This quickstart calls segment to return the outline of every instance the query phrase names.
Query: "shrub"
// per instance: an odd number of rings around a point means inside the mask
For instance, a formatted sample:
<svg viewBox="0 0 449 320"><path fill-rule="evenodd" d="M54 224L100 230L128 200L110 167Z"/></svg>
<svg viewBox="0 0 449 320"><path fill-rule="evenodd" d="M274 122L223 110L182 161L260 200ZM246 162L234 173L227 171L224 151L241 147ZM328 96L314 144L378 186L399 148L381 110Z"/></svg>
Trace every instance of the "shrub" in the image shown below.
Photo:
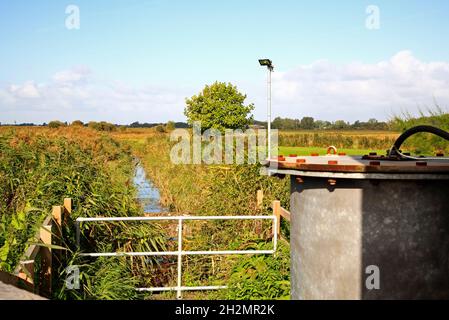
<svg viewBox="0 0 449 320"><path fill-rule="evenodd" d="M79 120L76 120L72 122L71 125L74 126L84 126L84 123L83 122Z"/></svg>
<svg viewBox="0 0 449 320"><path fill-rule="evenodd" d="M48 123L48 127L51 128L58 128L66 125L64 124L66 123L60 122L62 121L54 120L56 121L51 121Z"/></svg>
<svg viewBox="0 0 449 320"><path fill-rule="evenodd" d="M175 124L176 123L172 121L168 121L166 125L166 127L165 125L167 131L171 131L175 129L176 128Z"/></svg>
<svg viewBox="0 0 449 320"><path fill-rule="evenodd" d="M232 269L232 272L228 282L228 289L222 293L227 299L240 300L269 299L290 299L290 255L289 246L283 241L279 241L276 256L265 255L253 256L242 256ZM271 248L263 243L245 248L248 250L267 250Z"/></svg>
<svg viewBox="0 0 449 320"><path fill-rule="evenodd" d="M109 132L116 131L117 129L116 125L104 121L100 122L99 122L92 121L88 123L88 127L95 130L100 131L104 131Z"/></svg>
<svg viewBox="0 0 449 320"><path fill-rule="evenodd" d="M163 133L167 132L166 131L163 125L157 125L155 128L156 132Z"/></svg>

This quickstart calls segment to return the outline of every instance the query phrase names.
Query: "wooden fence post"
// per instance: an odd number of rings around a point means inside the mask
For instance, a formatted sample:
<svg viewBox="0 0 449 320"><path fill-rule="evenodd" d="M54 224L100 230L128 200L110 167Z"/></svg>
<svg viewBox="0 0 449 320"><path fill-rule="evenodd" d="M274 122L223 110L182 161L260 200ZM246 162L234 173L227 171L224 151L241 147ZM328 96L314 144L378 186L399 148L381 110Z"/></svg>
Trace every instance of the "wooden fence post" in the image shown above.
<svg viewBox="0 0 449 320"><path fill-rule="evenodd" d="M41 266L42 269L41 272L39 288L39 294L47 297L51 297L52 277L52 253L50 247L44 246L40 248ZM40 238L44 245L52 245L52 221L50 221L48 225L42 225L40 229Z"/></svg>
<svg viewBox="0 0 449 320"><path fill-rule="evenodd" d="M52 211L52 223L50 226L50 230L49 237L45 242L42 238L45 244L62 246L62 224L64 219L64 215L66 200L64 200L64 206L53 206ZM45 287L48 288L48 296L51 297L52 278L57 276L61 258L61 253L59 249L53 252L49 247L49 275L45 278L46 282ZM51 236L54 235L54 237Z"/></svg>
<svg viewBox="0 0 449 320"><path fill-rule="evenodd" d="M54 206L52 209L52 215L47 217L44 221L36 234L36 238L40 240L43 245L33 245L28 248L14 273L19 278L23 279L30 288L37 289L39 295L51 298L53 277L57 276L62 255L60 250L52 251L52 245L56 245L60 246L63 244L62 237L63 235L62 226L64 222L64 216L68 216L72 211L72 202L69 197L64 200L64 206ZM38 283L33 283L36 277L35 272L35 259L40 256L41 267L38 276Z"/></svg>
<svg viewBox="0 0 449 320"><path fill-rule="evenodd" d="M64 201L64 218L67 218L72 212L72 199L70 198L65 198Z"/></svg>
<svg viewBox="0 0 449 320"><path fill-rule="evenodd" d="M63 207L59 206L53 206L52 213L52 217L53 219L56 223L56 229L60 229L61 225L62 227L63 211ZM56 232L59 232L61 230L56 230Z"/></svg>
<svg viewBox="0 0 449 320"><path fill-rule="evenodd" d="M280 225L281 205L279 200L274 200L272 204L273 214L274 215L276 216L277 224L277 229L276 231L279 236L280 234Z"/></svg>
<svg viewBox="0 0 449 320"><path fill-rule="evenodd" d="M19 265L17 276L22 279L27 283L33 286L34 286L34 277L33 279L34 273L34 259L24 261L20 261L20 267ZM25 273L24 269L25 270L27 271Z"/></svg>
<svg viewBox="0 0 449 320"><path fill-rule="evenodd" d="M263 190L257 190L257 209L261 209L262 208L263 200Z"/></svg>

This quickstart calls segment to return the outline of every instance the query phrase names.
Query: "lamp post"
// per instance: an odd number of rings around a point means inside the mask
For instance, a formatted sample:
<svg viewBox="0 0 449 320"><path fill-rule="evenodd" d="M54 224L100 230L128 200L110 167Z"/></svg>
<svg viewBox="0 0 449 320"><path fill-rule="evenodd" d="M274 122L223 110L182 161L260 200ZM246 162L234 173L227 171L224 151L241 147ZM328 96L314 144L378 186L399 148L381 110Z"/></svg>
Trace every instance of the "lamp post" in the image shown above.
<svg viewBox="0 0 449 320"><path fill-rule="evenodd" d="M266 66L268 71L267 86L267 116L268 138L268 159L271 159L271 73L273 72L274 68L274 67L271 60L269 59L259 59L259 62L261 66Z"/></svg>

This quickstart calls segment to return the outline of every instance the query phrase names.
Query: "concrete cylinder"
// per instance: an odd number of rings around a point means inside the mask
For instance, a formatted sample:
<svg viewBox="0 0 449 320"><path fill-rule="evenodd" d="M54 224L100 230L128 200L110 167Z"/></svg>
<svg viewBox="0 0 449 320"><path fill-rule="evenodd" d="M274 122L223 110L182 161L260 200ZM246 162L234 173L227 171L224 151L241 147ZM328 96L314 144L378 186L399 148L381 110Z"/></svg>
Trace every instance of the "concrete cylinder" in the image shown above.
<svg viewBox="0 0 449 320"><path fill-rule="evenodd" d="M291 174L291 277L292 299L449 299L449 175L429 175L430 179L426 179L426 174L421 174L415 179L410 179L410 175L400 174L385 175L379 179L379 175L369 174L358 174L343 176L332 172L308 173L291 170L285 173Z"/></svg>

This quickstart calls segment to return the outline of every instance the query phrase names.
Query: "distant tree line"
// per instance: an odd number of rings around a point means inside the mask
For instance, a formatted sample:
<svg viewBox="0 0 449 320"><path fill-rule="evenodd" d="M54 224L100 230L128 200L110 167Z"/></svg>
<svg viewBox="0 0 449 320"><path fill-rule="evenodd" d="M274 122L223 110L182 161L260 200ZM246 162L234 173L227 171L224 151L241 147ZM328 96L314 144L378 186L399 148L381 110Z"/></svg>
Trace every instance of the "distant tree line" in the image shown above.
<svg viewBox="0 0 449 320"><path fill-rule="evenodd" d="M129 125L128 126L128 127L133 128L150 128L155 127L159 125L164 125L164 123L144 123L134 122ZM187 123L183 122L176 122L170 121L166 123L171 125L170 126L174 125L174 128L189 128L189 126Z"/></svg>
<svg viewBox="0 0 449 320"><path fill-rule="evenodd" d="M0 121L0 126L28 126L26 127L31 126L37 126L36 124L32 123L22 123L16 124L18 123L12 124L2 124Z"/></svg>
<svg viewBox="0 0 449 320"><path fill-rule="evenodd" d="M272 129L289 130L370 130L389 130L391 126L388 122L381 122L373 118L365 122L358 120L352 123L342 120L338 120L333 122L320 120L316 120L312 117L304 117L301 119L296 119L276 117L272 122ZM104 121L97 122L93 121L85 123L77 119L70 124L66 122L55 120L48 123L43 123L42 126L47 126L51 128L56 128L66 126L85 126L100 131L109 131L122 130L125 128L154 128L160 132L169 131L178 128L190 128L189 123L169 121L166 123L141 123L137 121L127 125L122 125L114 124ZM249 127L266 127L267 121L262 121L252 120ZM0 124L0 125L17 126L39 126L39 124L30 123L10 124Z"/></svg>
<svg viewBox="0 0 449 320"><path fill-rule="evenodd" d="M296 119L276 117L272 122L272 129L289 130L311 130L315 129L320 130L386 130L390 129L390 125L386 122L382 122L372 118L365 122L358 120L352 123L342 120L338 120L333 122L320 120L316 120L312 117L304 117L301 119ZM267 122L253 121L253 125L266 127Z"/></svg>
<svg viewBox="0 0 449 320"><path fill-rule="evenodd" d="M169 121L166 123L144 123L134 122L128 125L123 125L115 124L104 121L97 122L95 121L91 121L87 123L83 123L81 120L76 120L71 123L55 120L48 123L37 124L33 123L13 123L15 124L1 123L0 121L0 126L46 126L52 128L57 128L67 126L82 126L89 127L101 131L114 131L118 129L125 128L144 128L163 127L168 129L166 130L172 130L176 128L188 128L190 127L187 123L183 122L179 122Z"/></svg>

